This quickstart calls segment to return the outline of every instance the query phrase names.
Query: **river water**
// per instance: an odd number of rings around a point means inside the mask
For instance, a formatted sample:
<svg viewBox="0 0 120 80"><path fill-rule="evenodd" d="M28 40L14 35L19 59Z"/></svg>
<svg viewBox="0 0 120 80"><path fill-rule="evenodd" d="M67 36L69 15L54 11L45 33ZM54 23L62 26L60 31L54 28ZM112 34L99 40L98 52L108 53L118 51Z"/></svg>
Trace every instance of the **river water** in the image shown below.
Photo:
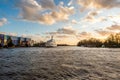
<svg viewBox="0 0 120 80"><path fill-rule="evenodd" d="M0 49L0 80L120 80L120 48L90 48L76 47L72 46L74 47L65 47L47 48L35 48L37 47L31 48L20 48L4 49Z"/></svg>

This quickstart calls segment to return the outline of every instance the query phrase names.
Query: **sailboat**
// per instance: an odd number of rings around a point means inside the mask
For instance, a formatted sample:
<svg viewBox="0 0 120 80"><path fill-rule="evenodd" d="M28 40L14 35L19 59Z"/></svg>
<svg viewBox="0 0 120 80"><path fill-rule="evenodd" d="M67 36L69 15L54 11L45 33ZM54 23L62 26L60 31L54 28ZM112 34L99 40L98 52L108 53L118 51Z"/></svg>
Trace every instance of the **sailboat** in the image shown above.
<svg viewBox="0 0 120 80"><path fill-rule="evenodd" d="M54 39L53 40L53 36L51 36L51 39L46 42L45 46L48 47L56 47L57 45Z"/></svg>

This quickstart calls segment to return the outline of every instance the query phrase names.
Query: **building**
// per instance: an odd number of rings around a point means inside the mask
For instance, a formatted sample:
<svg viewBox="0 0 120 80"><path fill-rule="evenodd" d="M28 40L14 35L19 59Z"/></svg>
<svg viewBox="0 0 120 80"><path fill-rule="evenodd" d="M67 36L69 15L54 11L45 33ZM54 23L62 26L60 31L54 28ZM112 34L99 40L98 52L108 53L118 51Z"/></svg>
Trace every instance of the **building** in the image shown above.
<svg viewBox="0 0 120 80"><path fill-rule="evenodd" d="M4 46L4 35L2 34L0 34L0 45L3 46Z"/></svg>
<svg viewBox="0 0 120 80"><path fill-rule="evenodd" d="M15 46L30 46L31 40L30 38L26 38L22 37L12 36L8 35L0 34L0 45L3 47L7 45L9 37L10 39L11 37L12 42L14 45Z"/></svg>

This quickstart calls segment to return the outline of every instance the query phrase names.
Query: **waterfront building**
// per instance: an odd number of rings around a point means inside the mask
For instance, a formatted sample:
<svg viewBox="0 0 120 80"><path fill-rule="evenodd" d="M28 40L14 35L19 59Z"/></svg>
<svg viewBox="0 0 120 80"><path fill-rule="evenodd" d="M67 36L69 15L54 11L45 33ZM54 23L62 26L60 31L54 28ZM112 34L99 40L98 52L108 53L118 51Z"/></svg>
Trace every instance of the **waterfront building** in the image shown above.
<svg viewBox="0 0 120 80"><path fill-rule="evenodd" d="M29 38L20 37L7 35L1 34L0 35L0 44L2 47L7 46L8 40L10 37L12 40L12 44L13 42L14 46L27 46L25 45L30 46L30 43L31 39Z"/></svg>
<svg viewBox="0 0 120 80"><path fill-rule="evenodd" d="M2 34L0 34L0 45L3 46L4 46L4 35Z"/></svg>
<svg viewBox="0 0 120 80"><path fill-rule="evenodd" d="M18 37L14 36L11 36L12 42L16 47L18 44Z"/></svg>

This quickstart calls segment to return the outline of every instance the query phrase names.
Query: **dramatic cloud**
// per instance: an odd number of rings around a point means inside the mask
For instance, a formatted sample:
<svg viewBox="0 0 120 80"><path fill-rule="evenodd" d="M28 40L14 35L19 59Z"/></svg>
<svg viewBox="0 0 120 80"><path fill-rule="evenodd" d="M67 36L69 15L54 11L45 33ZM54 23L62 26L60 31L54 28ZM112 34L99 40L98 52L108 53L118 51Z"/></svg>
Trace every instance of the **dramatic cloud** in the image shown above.
<svg viewBox="0 0 120 80"><path fill-rule="evenodd" d="M57 21L63 21L68 20L70 15L74 13L74 8L72 7L65 7L59 6L58 9L59 7L59 11L55 11L45 14L44 14L41 16L38 15L37 19L41 22L40 23L52 25L50 24L53 24Z"/></svg>
<svg viewBox="0 0 120 80"><path fill-rule="evenodd" d="M32 20L35 19L36 16L34 15L37 15L39 10L43 9L42 8L41 5L40 5L34 0L16 0L16 5L19 9L20 8L21 11L20 16L21 17L24 19L28 20Z"/></svg>
<svg viewBox="0 0 120 80"><path fill-rule="evenodd" d="M102 8L108 9L116 7L120 7L120 0L77 0L79 5L80 5L85 9L89 8L92 9L104 9Z"/></svg>
<svg viewBox="0 0 120 80"><path fill-rule="evenodd" d="M113 25L109 27L106 28L109 30L120 30L120 25Z"/></svg>
<svg viewBox="0 0 120 80"><path fill-rule="evenodd" d="M72 15L74 12L74 7L70 6L68 7L61 5L56 6L53 0L20 0L22 1L17 1L17 7L21 9L20 17L25 20L28 21L38 22L43 24L47 24L50 25L56 23L57 21L61 21L68 20L70 15Z"/></svg>
<svg viewBox="0 0 120 80"><path fill-rule="evenodd" d="M6 18L2 18L1 20L0 18L0 26L2 26L7 23L7 19Z"/></svg>

